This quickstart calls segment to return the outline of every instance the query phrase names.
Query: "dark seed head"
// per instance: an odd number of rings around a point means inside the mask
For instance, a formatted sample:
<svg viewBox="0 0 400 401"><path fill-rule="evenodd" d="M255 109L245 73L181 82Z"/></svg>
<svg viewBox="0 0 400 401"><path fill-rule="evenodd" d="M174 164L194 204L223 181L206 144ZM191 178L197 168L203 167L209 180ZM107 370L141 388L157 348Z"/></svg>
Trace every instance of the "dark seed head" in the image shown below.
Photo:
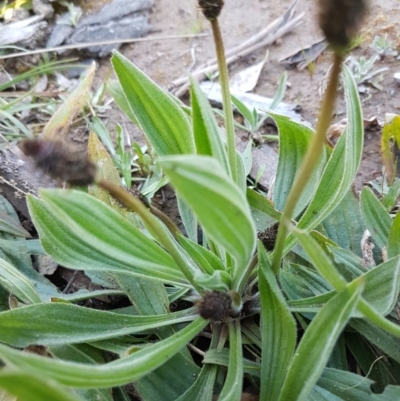
<svg viewBox="0 0 400 401"><path fill-rule="evenodd" d="M335 50L343 51L347 48L357 32L367 8L366 0L318 0L319 4L319 25L325 35L328 42Z"/></svg>
<svg viewBox="0 0 400 401"><path fill-rule="evenodd" d="M232 298L229 294L225 292L215 291L211 291L205 293L202 298L198 305L198 310L200 315L205 319L209 319L212 321L222 321L228 318L232 310L231 306L232 302Z"/></svg>
<svg viewBox="0 0 400 401"><path fill-rule="evenodd" d="M211 21L215 20L219 15L221 11L224 4L224 0L198 0L199 7L200 9L208 20Z"/></svg>
<svg viewBox="0 0 400 401"><path fill-rule="evenodd" d="M275 223L275 224L265 230L261 232L259 232L258 237L260 239L264 246L268 251L272 251L274 249L278 231L279 223Z"/></svg>
<svg viewBox="0 0 400 401"><path fill-rule="evenodd" d="M89 160L85 154L78 153L73 149L60 141L45 140L37 139L32 140L28 139L20 142L20 147L26 156L32 157L37 167L50 176L55 179L59 179L73 185L81 186L88 185L93 183L96 175L96 166Z"/></svg>

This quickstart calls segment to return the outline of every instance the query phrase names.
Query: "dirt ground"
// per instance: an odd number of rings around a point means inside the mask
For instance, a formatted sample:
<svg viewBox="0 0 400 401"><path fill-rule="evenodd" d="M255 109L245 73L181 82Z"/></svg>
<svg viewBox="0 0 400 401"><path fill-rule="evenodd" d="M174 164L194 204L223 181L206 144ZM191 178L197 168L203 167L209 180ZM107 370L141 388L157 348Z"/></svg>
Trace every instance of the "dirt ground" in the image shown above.
<svg viewBox="0 0 400 401"><path fill-rule="evenodd" d="M165 88L170 88L173 81L214 57L215 51L209 24L197 9L197 0L187 0L183 2L172 0L155 0L150 16L151 32L148 37L159 38L176 35L206 34L206 36L187 39L158 39L123 46L120 51L160 85ZM276 91L278 82L283 72L287 70L288 82L284 102L298 105L302 117L314 127L320 103L320 93L325 81L330 64L331 55L327 50L312 64L312 68L299 69L286 67L279 60L314 43L322 37L316 23L316 0L298 0L295 16L304 13L302 25L283 37L269 48L269 58L262 71L258 83L253 92L262 96L273 97ZM381 73L381 91L369 85L364 86L367 93L360 94L365 119L370 120L376 119L378 123L366 129L362 165L355 184L359 190L363 184L381 176L382 166L380 152L380 136L385 113L399 113L399 84L392 75L399 71L399 58L392 56L386 56L375 62L373 71L387 66L388 71ZM283 0L279 2L264 0L226 0L220 19L220 24L227 49L242 43L286 12L295 0ZM374 37L387 35L387 40L391 42L395 50L400 51L400 0L370 0L370 11L363 26L361 45L353 51L352 55L357 61L362 57L368 58L377 53L371 47ZM131 135L134 141L143 142L142 135L114 104L103 116L103 120L110 132L115 132L116 124L121 124ZM242 59L230 66L230 74L234 74L264 59L266 49L261 49ZM96 87L107 77L111 69L109 57L98 60L100 65L95 82ZM74 3L81 5L88 13L100 9L108 0L74 0ZM338 122L346 117L343 93L337 103L334 121ZM81 146L85 146L82 131L73 137Z"/></svg>
<svg viewBox="0 0 400 401"><path fill-rule="evenodd" d="M161 36L185 34L208 33L207 37L187 39L159 40L123 46L121 51L160 85L167 88L173 80L186 73L193 62L191 50L194 49L196 67L214 56L214 50L209 25L196 8L196 0L177 2L173 0L156 0L150 19L153 31L150 36ZM220 19L221 26L226 48L238 45L284 13L292 5L292 0L285 0L278 2L263 0L227 0ZM278 60L316 41L321 35L315 21L317 13L314 1L300 0L295 14L305 13L303 24L270 48L269 60L264 67L254 93L265 96L273 97L277 87L277 83L285 68ZM299 104L302 116L314 126L320 102L319 90L325 79L330 63L330 54L326 51L316 62L312 73L307 68L300 71L295 68L287 69L289 83L284 102ZM374 54L371 44L375 35L385 35L394 45L396 49L400 49L400 0L372 0L370 4L370 12L363 26L363 43L352 54L358 59L363 56L369 58ZM374 69L389 67L389 71L382 73L382 91L369 87L369 94L361 94L365 119L377 118L383 124L385 113L399 113L400 102L398 97L399 85L393 78L393 74L398 71L399 61L394 57L385 57L375 63ZM380 144L380 128L366 129L363 159L357 182L357 188L381 174ZM260 50L231 66L230 70L233 74L261 60L265 54L265 50ZM122 118L116 110L108 116L108 123L110 130ZM340 99L337 106L336 122L342 120L345 116L344 100ZM100 76L104 76L109 67L109 62L103 59L100 70Z"/></svg>

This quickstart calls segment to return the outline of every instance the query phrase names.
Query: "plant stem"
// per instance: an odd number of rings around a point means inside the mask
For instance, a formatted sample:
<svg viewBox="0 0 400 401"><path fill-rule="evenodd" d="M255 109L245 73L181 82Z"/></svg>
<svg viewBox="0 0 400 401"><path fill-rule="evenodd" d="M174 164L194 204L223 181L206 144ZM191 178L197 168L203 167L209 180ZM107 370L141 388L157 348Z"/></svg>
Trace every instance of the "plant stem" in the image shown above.
<svg viewBox="0 0 400 401"><path fill-rule="evenodd" d="M111 182L101 179L97 183L99 186L109 192L111 196L120 201L132 210L136 212L140 217L148 230L168 252L175 261L187 279L198 292L201 292L201 288L196 283L194 279L194 275L186 260L185 260L171 237L159 221L142 202L127 191Z"/></svg>
<svg viewBox="0 0 400 401"><path fill-rule="evenodd" d="M276 275L278 274L285 243L286 235L288 230L287 223L291 221L292 215L297 202L316 165L320 158L326 138L326 133L329 127L334 106L337 94L337 90L343 56L335 53L329 81L323 100L315 134L312 140L305 156L302 164L287 198L279 226L275 248L273 254L272 269Z"/></svg>
<svg viewBox="0 0 400 401"><path fill-rule="evenodd" d="M229 86L229 78L223 41L219 25L218 18L215 18L211 23L216 51L218 66L223 105L223 109L225 118L225 124L227 140L227 150L232 179L236 182L238 182L235 136L233 114L231 98Z"/></svg>

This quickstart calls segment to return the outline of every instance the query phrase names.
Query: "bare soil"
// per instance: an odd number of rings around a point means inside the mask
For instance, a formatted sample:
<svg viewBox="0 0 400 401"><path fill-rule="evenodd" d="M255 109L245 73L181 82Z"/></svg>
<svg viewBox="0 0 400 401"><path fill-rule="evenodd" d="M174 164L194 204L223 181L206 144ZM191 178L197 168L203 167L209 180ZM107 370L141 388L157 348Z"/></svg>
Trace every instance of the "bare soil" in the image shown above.
<svg viewBox="0 0 400 401"><path fill-rule="evenodd" d="M196 66L214 57L214 50L210 28L197 9L195 0L180 2L173 0L156 0L150 19L153 29L151 36L155 37L184 34L207 33L207 37L187 39L159 40L128 45L121 49L122 53L148 74L153 80L167 89L173 80L186 73L194 60ZM238 45L278 17L283 15L293 2L288 0L277 2L262 0L228 0L219 19L226 48ZM314 42L322 36L316 24L317 12L314 1L300 0L295 13L305 12L304 24L271 47L269 59L264 68L254 92L260 95L274 97L278 81L285 68L280 59ZM320 103L319 90L324 83L330 64L331 54L327 51L316 61L312 72L308 69L299 70L295 68L287 70L289 84L284 102L299 104L302 116L314 126ZM369 16L363 26L363 41L360 47L354 50L353 55L358 59L362 56L368 58L374 54L371 44L375 35L385 35L400 51L400 27L398 23L400 15L399 0L371 0ZM369 87L369 94L361 95L364 116L367 120L376 116L379 123L383 124L385 113L398 113L400 104L398 98L399 84L393 79L393 74L398 71L399 61L394 57L386 57L375 63L374 69L389 67L389 71L383 73L382 91ZM357 187L379 176L381 172L380 143L380 129L374 128L366 130L363 158L357 182ZM265 55L265 50L261 50L233 65L229 70L234 74L252 64L260 61ZM107 116L109 129L113 130L117 122L121 122L121 114L116 110ZM346 117L343 95L337 105L335 121L339 121ZM99 77L104 76L109 67L109 60L102 60ZM140 133L131 128L134 138L140 141ZM195 61L190 54L194 48Z"/></svg>

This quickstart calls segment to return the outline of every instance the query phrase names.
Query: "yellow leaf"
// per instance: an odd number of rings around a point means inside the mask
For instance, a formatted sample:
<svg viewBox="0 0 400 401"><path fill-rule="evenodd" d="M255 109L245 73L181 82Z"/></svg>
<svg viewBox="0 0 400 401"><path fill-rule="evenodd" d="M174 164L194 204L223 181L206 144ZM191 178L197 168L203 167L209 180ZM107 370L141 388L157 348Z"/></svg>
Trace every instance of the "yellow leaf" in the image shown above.
<svg viewBox="0 0 400 401"><path fill-rule="evenodd" d="M385 167L386 174L389 184L392 183L396 175L397 160L391 147L391 138L396 144L400 149L400 116L398 115L386 113L385 117L385 123L382 131L381 144L382 160Z"/></svg>
<svg viewBox="0 0 400 401"><path fill-rule="evenodd" d="M93 81L95 70L95 62L88 69L87 73L78 86L69 96L66 100L55 113L44 128L42 138L51 139L55 139L57 136L60 140L66 133L75 116L84 108Z"/></svg>

